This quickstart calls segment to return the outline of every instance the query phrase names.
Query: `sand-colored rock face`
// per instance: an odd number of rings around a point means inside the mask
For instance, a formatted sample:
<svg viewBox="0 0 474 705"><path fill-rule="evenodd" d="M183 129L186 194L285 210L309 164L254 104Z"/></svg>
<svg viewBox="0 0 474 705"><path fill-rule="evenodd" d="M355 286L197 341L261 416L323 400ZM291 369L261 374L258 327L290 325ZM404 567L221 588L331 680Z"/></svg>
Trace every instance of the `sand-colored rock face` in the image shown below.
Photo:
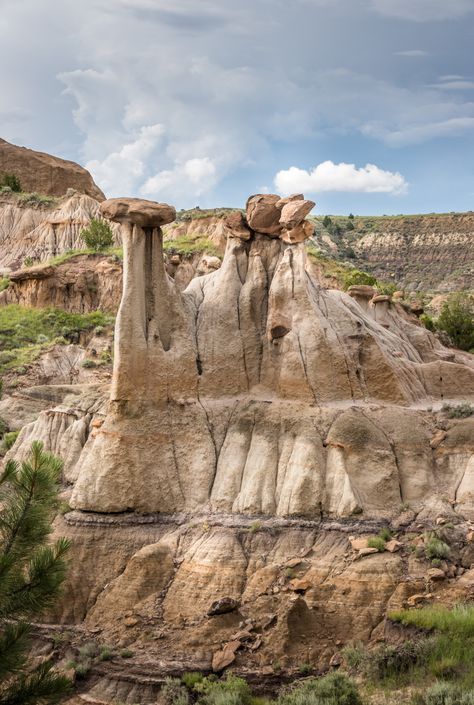
<svg viewBox="0 0 474 705"><path fill-rule="evenodd" d="M442 421L436 411L444 400L468 399L474 392L473 356L443 348L429 332L413 322L397 302L375 297L372 287L353 287L349 293L323 290L311 274L303 242L288 243L279 217L286 204L305 202L300 193L291 200L272 198L260 215L272 233L256 233L240 214L227 219L218 236L228 240L223 265L209 259L207 274L194 278L185 290L169 276L162 249L162 233L155 217L164 206L108 205L102 209L118 219L124 250L123 294L116 325L113 381L107 403L104 387L86 389L77 398L63 397L24 427L9 457L24 457L34 437L63 458L65 491L73 511L57 519L56 533L73 539L71 567L63 600L54 619L80 628L89 638L132 647L138 663L122 666L121 682L113 675L95 679L91 695L99 701L157 702L148 673L216 669L226 664L263 673L275 663L295 669L304 662L325 669L344 644L381 637L387 612L405 606L418 595L469 590L469 571L459 580L432 580L422 549L424 532L437 527L438 517L452 527L452 575L474 566L474 550L467 540L474 518L474 419ZM396 536L383 553L370 553L367 540L389 521ZM212 609L218 600L230 608L220 614ZM304 219L292 228L306 228Z"/></svg>
<svg viewBox="0 0 474 705"><path fill-rule="evenodd" d="M24 191L35 192L47 195L56 196L64 195L68 188L72 188L83 194L87 194L98 200L102 200L106 197L94 182L89 172L74 162L65 160L51 155L11 144L0 138L0 174L7 173L14 173L19 179Z"/></svg>
<svg viewBox="0 0 474 705"><path fill-rule="evenodd" d="M163 259L160 227L141 228L135 215L121 222L124 247L124 290L116 324L114 373L109 414L99 432L89 439L79 459L71 506L92 511L190 512L207 509L245 514L318 517L322 515L347 516L359 511L368 516L392 515L407 497L429 508L443 503L432 481L436 468L421 417L407 407L434 399L463 397L474 392L474 368L471 356L459 353L448 363L443 348L428 331L407 322L386 299L364 307L342 291L323 291L307 272L304 244L286 245L281 229L269 234L255 233L248 239L231 233L222 267L213 273L193 280L183 293L167 275ZM253 196L248 223L259 214L271 230L278 200ZM408 413L416 445L398 439ZM383 415L373 412L370 403L387 405L391 410ZM411 473L416 463L423 469L414 479ZM466 459L473 450L466 446ZM140 214L139 202L132 208Z"/></svg>
<svg viewBox="0 0 474 705"><path fill-rule="evenodd" d="M16 270L21 268L26 258L30 258L35 262L42 262L70 250L86 247L80 236L82 229L88 226L91 219L99 217L99 202L93 197L77 193L66 197L48 206L22 204L14 194L0 195L0 268ZM116 244L120 244L119 227L112 223Z"/></svg>

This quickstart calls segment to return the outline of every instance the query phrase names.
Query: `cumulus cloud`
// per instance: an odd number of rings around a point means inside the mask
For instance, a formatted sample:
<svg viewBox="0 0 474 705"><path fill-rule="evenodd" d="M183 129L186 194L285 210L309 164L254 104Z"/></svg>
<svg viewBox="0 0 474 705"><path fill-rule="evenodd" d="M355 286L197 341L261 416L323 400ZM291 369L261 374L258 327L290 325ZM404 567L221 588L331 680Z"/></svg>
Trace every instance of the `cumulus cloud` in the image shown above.
<svg viewBox="0 0 474 705"><path fill-rule="evenodd" d="M431 21L438 21L450 19L456 19L472 12L474 8L472 0L371 0L372 7L378 12L383 15L402 19L422 22Z"/></svg>
<svg viewBox="0 0 474 705"><path fill-rule="evenodd" d="M336 164L329 160L319 164L309 171L295 167L280 171L276 174L274 182L278 192L285 195L296 192L314 193L331 192L388 193L398 195L406 192L408 186L403 176L397 172L385 171L372 164L366 164L365 167L357 168L354 164L342 163Z"/></svg>
<svg viewBox="0 0 474 705"><path fill-rule="evenodd" d="M189 159L182 164L178 164L171 170L163 170L148 179L141 188L141 194L145 196L157 198L167 198L176 197L177 194L182 194L191 192L194 196L198 197L210 191L215 184L216 180L216 168L212 161L209 157Z"/></svg>
<svg viewBox="0 0 474 705"><path fill-rule="evenodd" d="M135 139L123 145L119 150L111 152L102 161L94 160L87 162L86 167L92 174L99 186L108 194L114 196L123 195L132 192L137 182L146 173L148 161L159 144L164 134L164 126L160 124L142 127Z"/></svg>

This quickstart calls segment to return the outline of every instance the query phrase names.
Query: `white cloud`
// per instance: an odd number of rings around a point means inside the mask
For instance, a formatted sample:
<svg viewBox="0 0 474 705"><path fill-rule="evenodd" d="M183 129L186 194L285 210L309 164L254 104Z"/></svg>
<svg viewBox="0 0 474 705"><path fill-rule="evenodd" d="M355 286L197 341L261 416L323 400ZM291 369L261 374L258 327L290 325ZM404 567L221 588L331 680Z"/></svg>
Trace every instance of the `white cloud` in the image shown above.
<svg viewBox="0 0 474 705"><path fill-rule="evenodd" d="M276 174L274 182L278 192L285 195L296 192L314 193L323 192L352 192L401 194L406 192L408 185L403 176L397 172L385 171L372 164L368 164L364 167L358 168L353 164L343 163L336 164L331 161L324 161L309 171L295 167L280 171Z"/></svg>
<svg viewBox="0 0 474 705"><path fill-rule="evenodd" d="M428 56L429 54L427 51L419 49L413 49L411 50L398 51L395 54L399 56L410 57L419 57Z"/></svg>
<svg viewBox="0 0 474 705"><path fill-rule="evenodd" d="M380 14L401 19L421 22L446 20L459 18L473 11L474 5L472 0L371 0L371 6Z"/></svg>
<svg viewBox="0 0 474 705"><path fill-rule="evenodd" d="M102 161L96 160L89 161L86 165L101 188L109 195L126 195L134 190L136 182L146 173L147 162L161 141L164 134L164 126L159 124L142 127L135 139L125 144L117 151L111 152Z"/></svg>
<svg viewBox="0 0 474 705"><path fill-rule="evenodd" d="M211 190L216 182L216 168L212 161L209 157L189 159L181 164L176 164L173 169L163 170L147 179L140 190L142 195L162 199L172 199L182 195L191 194L198 198Z"/></svg>

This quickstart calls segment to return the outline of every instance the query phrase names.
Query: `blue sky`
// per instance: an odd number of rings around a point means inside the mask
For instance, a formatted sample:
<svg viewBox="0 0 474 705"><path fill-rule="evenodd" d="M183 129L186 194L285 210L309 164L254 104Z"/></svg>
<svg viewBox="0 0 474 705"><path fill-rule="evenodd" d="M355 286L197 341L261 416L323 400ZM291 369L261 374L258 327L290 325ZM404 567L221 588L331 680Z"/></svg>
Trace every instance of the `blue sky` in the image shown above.
<svg viewBox="0 0 474 705"><path fill-rule="evenodd" d="M86 164L108 196L133 195L172 203L180 207L242 206L249 194L264 191L286 193L300 191L317 202L316 212L372 214L474 210L474 0L292 0L92 0L1 0L0 31L0 76L0 137Z"/></svg>

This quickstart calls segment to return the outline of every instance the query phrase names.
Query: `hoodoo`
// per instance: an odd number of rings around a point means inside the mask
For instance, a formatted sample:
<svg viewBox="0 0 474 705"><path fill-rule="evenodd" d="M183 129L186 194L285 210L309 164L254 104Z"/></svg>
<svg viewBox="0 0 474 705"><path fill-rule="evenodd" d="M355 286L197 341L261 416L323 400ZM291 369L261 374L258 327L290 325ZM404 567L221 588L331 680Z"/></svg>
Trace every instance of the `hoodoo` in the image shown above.
<svg viewBox="0 0 474 705"><path fill-rule="evenodd" d="M247 228L230 229L224 261L219 270L195 280L181 293L165 271L160 226L176 217L171 206L130 199L115 199L102 203L102 214L121 224L125 263L123 295L116 326L114 373L109 411L102 427L87 443L79 459L71 506L86 511L192 512L202 510L314 518L323 515L347 516L359 511L368 516L392 516L406 499L438 512L449 478L435 483L436 461L429 446L429 432L413 406L474 391L474 370L470 356L459 353L454 361L447 362L444 349L431 333L401 316L387 296L374 296L367 305L367 289L344 292L322 290L306 269L306 251L300 237L291 245L289 233L306 231L305 217L314 204L298 195L287 201L271 195L252 196L247 203ZM455 474L451 491L453 495L459 478Z"/></svg>
<svg viewBox="0 0 474 705"><path fill-rule="evenodd" d="M74 538L69 589L57 619L101 631L101 639L143 646L165 672L171 662L181 668L221 668L235 661L237 666L258 669L278 660L290 667L306 661L326 668L338 644L373 638L388 609L400 606L424 584L417 565L395 552L378 553L363 539L348 540L348 535L376 532L383 522L398 526L432 526L440 515L459 522L474 518L473 419L469 418L440 426L435 412L443 400L467 399L474 394L474 362L470 354L447 349L396 302L369 286L352 287L349 292L323 289L312 276L304 241L312 232L306 217L314 203L297 194L285 200L265 193L248 199L246 216L235 212L224 221L228 244L221 267L194 279L183 292L166 272L160 227L176 218L172 206L133 199L114 199L101 203L101 214L117 224L124 247L123 295L116 323L113 379L107 403L98 392L46 413L23 429L13 451L18 458L27 451L31 438L42 439L65 458L65 478L72 489L69 501L74 510L59 520L57 530Z"/></svg>

